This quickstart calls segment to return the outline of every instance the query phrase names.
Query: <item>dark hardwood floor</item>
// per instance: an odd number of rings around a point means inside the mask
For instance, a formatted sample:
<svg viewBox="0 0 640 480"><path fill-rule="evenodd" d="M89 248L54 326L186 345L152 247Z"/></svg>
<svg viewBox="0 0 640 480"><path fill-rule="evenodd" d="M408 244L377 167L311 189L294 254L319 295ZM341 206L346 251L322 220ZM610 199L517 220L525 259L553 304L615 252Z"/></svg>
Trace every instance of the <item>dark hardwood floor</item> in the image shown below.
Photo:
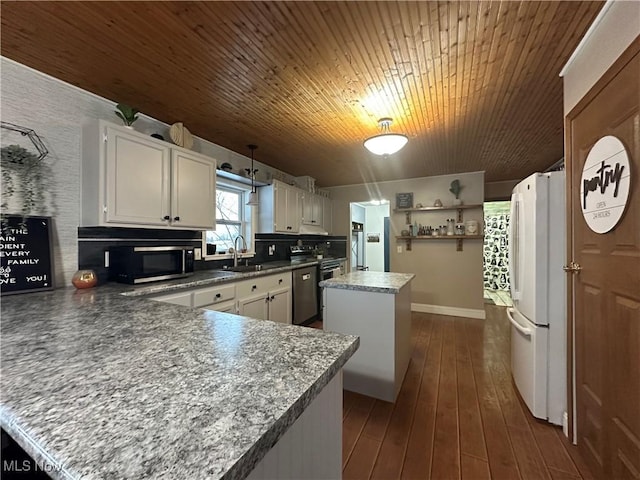
<svg viewBox="0 0 640 480"><path fill-rule="evenodd" d="M343 478L348 479L554 479L593 479L573 446L565 438L561 429L533 418L517 394L510 373L510 331L504 308L486 304L487 320L481 320L416 313L412 317L412 357L398 399L394 405L345 390L344 397L343 440Z"/></svg>

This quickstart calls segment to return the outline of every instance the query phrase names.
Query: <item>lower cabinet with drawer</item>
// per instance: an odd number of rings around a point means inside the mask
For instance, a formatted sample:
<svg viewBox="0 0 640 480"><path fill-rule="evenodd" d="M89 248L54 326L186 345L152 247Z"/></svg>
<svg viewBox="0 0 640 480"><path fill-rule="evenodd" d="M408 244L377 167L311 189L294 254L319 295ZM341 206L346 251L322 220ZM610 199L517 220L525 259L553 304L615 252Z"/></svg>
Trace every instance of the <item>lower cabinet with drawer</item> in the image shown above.
<svg viewBox="0 0 640 480"><path fill-rule="evenodd" d="M262 319L291 324L292 318L291 271L279 274L242 281L237 283L238 309L238 314L253 318Z"/></svg>
<svg viewBox="0 0 640 480"><path fill-rule="evenodd" d="M198 289L193 292L193 308L204 308L209 310L222 311L232 313L236 313L235 303L236 291L236 284L226 284L224 285L199 289Z"/></svg>
<svg viewBox="0 0 640 480"><path fill-rule="evenodd" d="M151 296L151 300L168 303L185 306L192 307L192 292L182 292L180 293L176 293L152 297Z"/></svg>
<svg viewBox="0 0 640 480"><path fill-rule="evenodd" d="M252 278L247 280L210 287L193 289L178 293L157 296L150 299L190 307L231 313L257 319L270 320L288 324L292 324L292 275L291 270L277 274Z"/></svg>

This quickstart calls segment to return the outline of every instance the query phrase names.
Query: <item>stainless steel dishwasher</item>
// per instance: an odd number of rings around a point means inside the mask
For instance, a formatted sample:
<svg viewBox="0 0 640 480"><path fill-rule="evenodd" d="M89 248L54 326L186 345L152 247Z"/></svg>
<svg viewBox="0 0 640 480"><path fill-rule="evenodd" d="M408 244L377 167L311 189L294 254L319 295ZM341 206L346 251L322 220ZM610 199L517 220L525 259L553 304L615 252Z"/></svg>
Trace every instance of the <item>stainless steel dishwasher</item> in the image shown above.
<svg viewBox="0 0 640 480"><path fill-rule="evenodd" d="M317 315L318 304L317 295L317 266L311 266L293 270L293 323L298 325L303 324Z"/></svg>

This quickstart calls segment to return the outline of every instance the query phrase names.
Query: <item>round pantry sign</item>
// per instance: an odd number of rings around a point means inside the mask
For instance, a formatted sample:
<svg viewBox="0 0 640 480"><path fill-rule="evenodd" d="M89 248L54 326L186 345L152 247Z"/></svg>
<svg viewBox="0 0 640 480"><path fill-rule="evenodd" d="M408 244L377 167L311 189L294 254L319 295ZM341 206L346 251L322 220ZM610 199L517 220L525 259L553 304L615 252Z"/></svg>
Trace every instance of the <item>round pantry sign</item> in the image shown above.
<svg viewBox="0 0 640 480"><path fill-rule="evenodd" d="M593 145L584 164L581 181L580 196L583 216L590 229L600 234L609 232L616 226L624 213L630 190L630 164L627 152L621 141L614 136L609 135L601 138Z"/></svg>

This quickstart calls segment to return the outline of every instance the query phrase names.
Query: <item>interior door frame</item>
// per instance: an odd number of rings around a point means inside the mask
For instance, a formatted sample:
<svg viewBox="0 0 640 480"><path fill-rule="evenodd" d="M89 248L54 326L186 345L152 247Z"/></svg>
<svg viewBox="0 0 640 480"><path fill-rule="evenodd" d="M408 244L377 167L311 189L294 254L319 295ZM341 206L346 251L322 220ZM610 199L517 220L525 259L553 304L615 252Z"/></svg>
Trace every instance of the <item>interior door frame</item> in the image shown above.
<svg viewBox="0 0 640 480"><path fill-rule="evenodd" d="M572 188L572 175L574 171L573 159L571 147L573 138L571 128L572 122L620 72L634 56L640 52L640 37L639 35L615 61L565 117L565 141L566 201L567 255L566 259L567 263L574 259L574 230L572 205L572 199L575 192ZM567 383L568 437L575 445L577 441L576 416L575 333L574 308L574 290L575 275L569 273L567 280L567 379L571 379Z"/></svg>

